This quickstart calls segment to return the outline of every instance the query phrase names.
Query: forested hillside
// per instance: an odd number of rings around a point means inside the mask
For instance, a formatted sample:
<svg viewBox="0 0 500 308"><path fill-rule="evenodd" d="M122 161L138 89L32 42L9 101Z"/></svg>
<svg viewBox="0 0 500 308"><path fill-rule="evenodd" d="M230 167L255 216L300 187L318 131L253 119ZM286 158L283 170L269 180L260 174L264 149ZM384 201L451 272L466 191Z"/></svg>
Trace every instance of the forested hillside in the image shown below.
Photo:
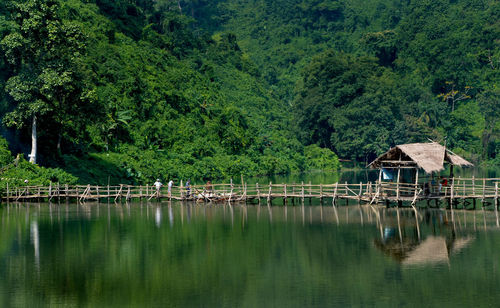
<svg viewBox="0 0 500 308"><path fill-rule="evenodd" d="M458 1L264 0L186 0L10 0L0 2L0 111L3 133L13 154L30 154L33 126L35 122L38 144L37 164L58 169L48 180L45 169L32 168L33 179L56 181L65 176L84 183L126 182L146 183L155 178L210 179L322 169L337 169L339 157L365 162L396 144L417 141L437 140L470 159L498 165L500 148L499 126L500 5L498 1ZM15 157L7 155L3 172L13 178L22 164L8 164Z"/></svg>
<svg viewBox="0 0 500 308"><path fill-rule="evenodd" d="M217 20L223 20L216 29L221 32L230 31L236 34L240 46L257 64L262 75L281 100L287 102L293 111L296 134L304 144L318 144L333 150L341 157L367 162L396 143L436 140L472 160L499 164L494 159L500 151L499 135L500 99L499 80L500 52L500 1L399 1L387 0L369 1L347 0L332 1L316 0L292 0L258 1L229 0L218 3L219 14L211 19L213 27Z"/></svg>

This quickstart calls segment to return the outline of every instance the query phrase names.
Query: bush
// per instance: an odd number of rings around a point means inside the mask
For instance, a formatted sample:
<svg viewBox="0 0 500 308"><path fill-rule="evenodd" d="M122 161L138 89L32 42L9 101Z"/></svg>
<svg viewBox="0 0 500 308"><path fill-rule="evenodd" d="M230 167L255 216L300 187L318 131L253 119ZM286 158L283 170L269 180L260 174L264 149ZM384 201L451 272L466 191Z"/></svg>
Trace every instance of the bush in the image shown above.
<svg viewBox="0 0 500 308"><path fill-rule="evenodd" d="M2 189L5 189L8 183L10 187L29 185L48 185L51 183L72 184L76 184L78 179L74 176L58 168L44 168L26 161L20 154L15 160L8 149L7 141L3 138L0 138L0 162L2 166L0 173L1 180L0 185ZM24 181L28 180L27 183Z"/></svg>
<svg viewBox="0 0 500 308"><path fill-rule="evenodd" d="M340 167L339 159L335 153L329 149L325 148L321 148L314 144L308 146L304 148L304 153L306 160L306 165L308 170L320 170L327 171L338 170Z"/></svg>

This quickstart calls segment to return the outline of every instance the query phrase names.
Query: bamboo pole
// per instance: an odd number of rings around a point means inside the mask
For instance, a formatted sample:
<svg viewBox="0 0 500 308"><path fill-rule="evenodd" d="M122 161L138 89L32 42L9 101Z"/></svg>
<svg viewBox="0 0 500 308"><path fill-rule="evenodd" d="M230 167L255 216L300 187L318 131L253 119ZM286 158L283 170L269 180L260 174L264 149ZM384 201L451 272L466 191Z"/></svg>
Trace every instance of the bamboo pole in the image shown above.
<svg viewBox="0 0 500 308"><path fill-rule="evenodd" d="M450 209L454 208L453 207L454 191L455 182L455 178L453 176L452 181L450 193Z"/></svg>
<svg viewBox="0 0 500 308"><path fill-rule="evenodd" d="M259 206L260 204L260 199L261 197L259 185L260 184L256 183L257 199L258 197Z"/></svg>
<svg viewBox="0 0 500 308"><path fill-rule="evenodd" d="M486 180L487 179L483 178L483 189L482 187L483 193L482 193L483 195L482 197L484 201L485 197L485 194Z"/></svg>
<svg viewBox="0 0 500 308"><path fill-rule="evenodd" d="M55 192L53 195L52 193L49 197L48 201L51 201L55 194ZM56 191L57 191L57 190L56 189Z"/></svg>
<svg viewBox="0 0 500 308"><path fill-rule="evenodd" d="M233 182L231 177L230 183L231 187L230 194L228 201L229 205L230 204L233 193Z"/></svg>
<svg viewBox="0 0 500 308"><path fill-rule="evenodd" d="M320 203L322 206L323 202L323 186L324 185L320 184L320 198L319 196L320 200Z"/></svg>
<svg viewBox="0 0 500 308"><path fill-rule="evenodd" d="M121 200L121 196L122 186L124 184L120 184L120 190L117 192L116 193L114 201L115 201L115 203L120 196L120 200Z"/></svg>
<svg viewBox="0 0 500 308"><path fill-rule="evenodd" d="M270 182L269 185L269 190L267 198L268 205L270 203L271 199L272 186L272 182Z"/></svg>
<svg viewBox="0 0 500 308"><path fill-rule="evenodd" d="M304 190L304 183L302 180L301 184L301 188L302 198L302 202L304 202L304 193L305 195Z"/></svg>
<svg viewBox="0 0 500 308"><path fill-rule="evenodd" d="M336 181L335 186L334 192L332 200L332 205L335 206L335 201L337 196L338 182L337 183Z"/></svg>
<svg viewBox="0 0 500 308"><path fill-rule="evenodd" d="M400 192L399 188L400 184L400 169L401 171L400 165L401 165L399 162L398 166L397 182L397 186L396 193L398 202L400 197ZM399 156L399 161L400 163L401 161L401 157L402 155L400 151Z"/></svg>
<svg viewBox="0 0 500 308"><path fill-rule="evenodd" d="M179 187L180 193L180 198L183 199L184 195L184 191L183 180L181 180L180 183L180 189Z"/></svg>
<svg viewBox="0 0 500 308"><path fill-rule="evenodd" d="M495 210L497 210L498 206L498 182L495 182L495 200L494 204L495 206Z"/></svg>
<svg viewBox="0 0 500 308"><path fill-rule="evenodd" d="M418 194L418 187L419 171L417 167L416 172L415 188L415 199L416 201L416 197Z"/></svg>
<svg viewBox="0 0 500 308"><path fill-rule="evenodd" d="M396 195L396 199L399 200L400 196L400 167L398 167L397 180Z"/></svg>
<svg viewBox="0 0 500 308"><path fill-rule="evenodd" d="M86 194L85 199L90 198L91 196L91 186L92 185L88 184L87 196Z"/></svg>
<svg viewBox="0 0 500 308"><path fill-rule="evenodd" d="M83 195L78 195L77 200L78 202L82 202L81 201L87 190L87 187L82 194Z"/></svg>
<svg viewBox="0 0 500 308"><path fill-rule="evenodd" d="M463 197L465 201L466 195L466 181L465 179L461 182L463 182Z"/></svg>
<svg viewBox="0 0 500 308"><path fill-rule="evenodd" d="M248 200L247 199L247 187L246 183L243 183L244 195L244 201Z"/></svg>
<svg viewBox="0 0 500 308"><path fill-rule="evenodd" d="M287 186L285 183L283 188L284 190L284 195L283 204L286 205L287 201Z"/></svg>

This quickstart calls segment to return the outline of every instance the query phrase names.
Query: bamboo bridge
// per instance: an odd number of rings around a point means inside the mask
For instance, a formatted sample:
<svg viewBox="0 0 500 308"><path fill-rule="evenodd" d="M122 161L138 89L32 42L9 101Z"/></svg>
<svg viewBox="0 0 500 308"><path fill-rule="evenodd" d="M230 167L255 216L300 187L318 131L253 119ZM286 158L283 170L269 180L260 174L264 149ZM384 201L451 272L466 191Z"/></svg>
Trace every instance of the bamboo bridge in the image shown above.
<svg viewBox="0 0 500 308"><path fill-rule="evenodd" d="M121 202L135 200L151 200L156 201L169 200L205 202L266 202L273 205L273 200L282 199L284 204L302 202L306 199L318 199L322 204L326 198L332 201L333 206L339 200L353 200L360 203L379 204L389 204L395 201L399 206L406 202L412 205L426 200L428 206L432 206L432 201L436 207L442 202L454 205L460 202L468 205L471 201L475 205L478 200L483 204L498 206L499 188L500 178L453 178L439 191L438 186L432 187L427 183L399 183L379 181L355 184L342 183L326 184L297 183L289 184L281 183L255 184L241 183L243 184L224 183L205 185L194 185L186 187L181 182L179 186L173 186L170 194L167 187L162 187L158 190L152 185L123 185L109 186L81 185L62 185L9 187L8 183L1 193L1 200L5 202L47 201L51 202L65 200L70 200L80 202L93 201Z"/></svg>

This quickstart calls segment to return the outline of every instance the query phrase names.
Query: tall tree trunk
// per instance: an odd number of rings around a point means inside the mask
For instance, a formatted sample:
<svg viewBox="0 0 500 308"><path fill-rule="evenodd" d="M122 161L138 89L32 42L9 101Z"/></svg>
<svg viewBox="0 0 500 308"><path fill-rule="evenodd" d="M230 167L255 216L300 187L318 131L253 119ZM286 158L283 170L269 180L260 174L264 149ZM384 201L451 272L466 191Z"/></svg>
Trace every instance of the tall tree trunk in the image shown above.
<svg viewBox="0 0 500 308"><path fill-rule="evenodd" d="M28 156L30 157L29 162L36 164L37 146L37 135L36 120L36 115L33 115L32 130L32 145L31 154Z"/></svg>

